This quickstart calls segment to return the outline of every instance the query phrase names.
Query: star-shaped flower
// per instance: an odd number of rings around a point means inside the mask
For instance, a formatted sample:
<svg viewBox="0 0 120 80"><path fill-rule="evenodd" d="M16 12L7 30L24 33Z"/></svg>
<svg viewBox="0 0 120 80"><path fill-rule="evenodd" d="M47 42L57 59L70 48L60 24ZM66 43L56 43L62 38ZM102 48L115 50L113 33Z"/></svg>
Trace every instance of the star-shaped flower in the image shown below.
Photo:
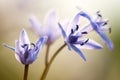
<svg viewBox="0 0 120 80"><path fill-rule="evenodd" d="M47 44L51 44L59 37L61 33L60 33L58 25L57 24L58 20L55 10L54 12L53 10L49 12L45 17L44 21L42 25L40 24L35 16L31 16L29 20L31 24L31 28L40 36L48 36Z"/></svg>
<svg viewBox="0 0 120 80"><path fill-rule="evenodd" d="M31 45L27 34L25 30L23 29L20 34L20 35L19 39L15 41L15 48L12 47L7 45L8 44L3 44L4 46L14 51L15 51L15 56L18 61L23 64L26 65L33 63L36 59L39 52L42 48L47 40L47 36L46 38L45 36L38 39L36 43L37 44L31 43Z"/></svg>
<svg viewBox="0 0 120 80"><path fill-rule="evenodd" d="M96 32L102 39L106 44L109 49L112 50L113 48L113 44L110 39L107 39L109 38L105 35L104 31L109 30L107 31L111 32L111 28L108 26L107 25L108 20L106 19L102 19L102 15L98 12L100 11L98 11L95 19L91 17L90 16L89 14L83 11L80 11L82 12L78 15L82 16L83 16L83 17L88 19L90 23L80 29L83 31L89 32L93 30L96 31Z"/></svg>
<svg viewBox="0 0 120 80"><path fill-rule="evenodd" d="M78 27L79 21L79 20L81 12L80 12L76 14L68 25L67 28L66 32L65 30L64 30L62 25L59 23L58 24L62 34L65 42L67 45L70 51L72 49L78 53L82 58L82 59L86 61L86 59L84 55L80 50L79 48L92 49L101 49L102 47L102 46L93 40L89 39L82 39L83 36L89 33L86 32L88 31L85 31L79 30L79 25Z"/></svg>

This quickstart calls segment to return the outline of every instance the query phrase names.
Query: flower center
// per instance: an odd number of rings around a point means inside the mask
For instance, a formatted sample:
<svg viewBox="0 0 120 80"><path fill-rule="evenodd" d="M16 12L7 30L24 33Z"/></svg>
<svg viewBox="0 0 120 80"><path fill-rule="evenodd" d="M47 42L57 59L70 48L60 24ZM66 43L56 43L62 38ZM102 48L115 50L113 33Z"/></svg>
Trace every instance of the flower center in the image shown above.
<svg viewBox="0 0 120 80"><path fill-rule="evenodd" d="M80 36L77 36L73 35L75 32L76 31L79 29L79 24L78 26L77 24L75 29L71 29L71 32L68 38L69 43L73 44L73 43L77 42L77 41ZM87 39L86 41L81 43L80 45L83 45L89 41ZM87 34L87 32L81 32L81 34Z"/></svg>
<svg viewBox="0 0 120 80"><path fill-rule="evenodd" d="M78 40L78 36L69 36L69 41L71 44L77 41Z"/></svg>
<svg viewBox="0 0 120 80"><path fill-rule="evenodd" d="M31 50L35 49L35 51L38 49L34 43L31 43L31 46L34 46L32 47L29 49L28 50L29 45L27 44L22 45L22 49L23 47L25 51L24 56L25 61L28 57L30 49Z"/></svg>

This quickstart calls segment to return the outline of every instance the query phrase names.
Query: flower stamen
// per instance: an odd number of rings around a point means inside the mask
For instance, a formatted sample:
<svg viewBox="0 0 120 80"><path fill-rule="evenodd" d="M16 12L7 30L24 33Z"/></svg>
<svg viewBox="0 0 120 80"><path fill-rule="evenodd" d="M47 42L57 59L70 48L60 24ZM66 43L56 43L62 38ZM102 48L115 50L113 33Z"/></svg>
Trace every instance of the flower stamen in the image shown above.
<svg viewBox="0 0 120 80"><path fill-rule="evenodd" d="M87 43L89 39L88 39L84 42L83 42L80 44L81 46Z"/></svg>
<svg viewBox="0 0 120 80"><path fill-rule="evenodd" d="M102 17L102 14L101 16L100 11L97 11L96 14L100 17Z"/></svg>
<svg viewBox="0 0 120 80"><path fill-rule="evenodd" d="M71 34L75 33L74 32L73 28L72 30L71 28Z"/></svg>
<svg viewBox="0 0 120 80"><path fill-rule="evenodd" d="M33 43L30 44L34 47L37 46Z"/></svg>
<svg viewBox="0 0 120 80"><path fill-rule="evenodd" d="M87 34L87 32L81 32L81 34Z"/></svg>
<svg viewBox="0 0 120 80"><path fill-rule="evenodd" d="M23 49L26 45L28 48L28 44L21 45L21 46Z"/></svg>
<svg viewBox="0 0 120 80"><path fill-rule="evenodd" d="M80 29L79 28L79 25L76 25L76 30Z"/></svg>

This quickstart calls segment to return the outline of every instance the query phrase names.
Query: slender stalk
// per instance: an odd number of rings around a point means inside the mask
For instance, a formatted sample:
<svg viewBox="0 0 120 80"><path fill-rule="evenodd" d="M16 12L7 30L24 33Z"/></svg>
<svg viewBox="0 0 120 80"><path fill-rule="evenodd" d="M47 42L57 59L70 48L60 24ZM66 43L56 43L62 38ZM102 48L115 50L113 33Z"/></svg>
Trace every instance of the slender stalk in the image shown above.
<svg viewBox="0 0 120 80"><path fill-rule="evenodd" d="M41 80L45 80L46 77L50 67L54 60L58 54L66 45L67 44L65 44L61 46L54 54L47 65L46 66L40 79Z"/></svg>
<svg viewBox="0 0 120 80"><path fill-rule="evenodd" d="M48 59L49 54L50 44L47 45L47 46L45 58L45 66L47 66L48 62L49 57Z"/></svg>
<svg viewBox="0 0 120 80"><path fill-rule="evenodd" d="M24 71L24 75L23 80L27 80L28 74L29 65L25 65Z"/></svg>

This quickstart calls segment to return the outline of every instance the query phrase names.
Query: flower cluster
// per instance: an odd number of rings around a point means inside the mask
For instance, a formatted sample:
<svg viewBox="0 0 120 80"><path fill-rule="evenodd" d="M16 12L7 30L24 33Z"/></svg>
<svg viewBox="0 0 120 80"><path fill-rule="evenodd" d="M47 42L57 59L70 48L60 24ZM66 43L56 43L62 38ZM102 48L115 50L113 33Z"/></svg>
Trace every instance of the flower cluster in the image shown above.
<svg viewBox="0 0 120 80"><path fill-rule="evenodd" d="M85 49L102 49L103 47L102 45L95 41L89 38L83 38L92 31L94 31L101 37L103 41L111 51L113 49L113 45L111 41L105 34L104 31L109 30L107 31L111 32L111 28L107 26L108 21L107 19L103 19L102 16L99 11L96 14L95 18L90 16L87 12L83 11L79 11L72 19L68 21L64 21L64 20L60 22L58 19L55 11L50 11L46 16L44 20L43 24L40 24L36 17L33 14L29 19L29 20L31 24L31 29L35 31L39 36L39 37L35 44L34 43L30 43L27 33L24 29L21 31L19 39L15 41L15 48L12 47L6 44L2 44L6 47L14 51L16 59L21 63L25 65L24 80L27 80L28 66L28 65L33 63L36 59L38 55L39 51L41 51L41 50L46 43L48 47L47 47L45 56L45 70L44 70L41 78L40 79L40 80L44 80L46 76L50 66L55 58L62 49L67 45L67 46L69 50L73 50L80 55L83 60L86 61L86 57L85 56L80 49L82 48ZM65 44L62 46L57 50L56 51L51 58L52 59L48 59L49 57L48 52L49 54L49 48L52 43L56 41L55 40L59 38L62 33L62 37L63 36ZM82 24L81 18L85 18L88 22L88 24L83 25L85 26L80 27L81 22Z"/></svg>
<svg viewBox="0 0 120 80"><path fill-rule="evenodd" d="M15 49L5 44L4 45L9 48L13 50L16 54L15 55L18 61L22 63L23 64L31 64L36 58L38 54L39 50L41 50L42 46L47 42L47 44L52 44L60 35L60 30L62 33L62 35L64 39L65 43L66 44L67 44L69 50L73 49L75 51L82 57L82 59L86 61L86 59L84 55L81 51L80 48L91 49L100 49L104 48L100 44L93 40L88 38L89 39L84 39L83 37L89 33L89 32L94 31L99 35L106 44L109 49L111 50L113 49L113 45L112 43L107 37L104 33L103 31L108 30L111 32L111 28L107 26L106 26L108 21L107 19L103 19L102 16L99 11L96 13L96 17L94 18L91 17L87 12L83 11L78 12L69 23L66 22L67 25L61 25L61 23L59 22L55 11L50 11L46 16L44 20L44 21L43 25L40 24L35 16L31 16L29 20L31 24L31 28L39 35L42 36L46 36L49 38L43 37L39 38L36 44L32 43L30 44L26 31L23 29L21 32L21 34L19 40L16 40L15 45L16 46ZM89 22L88 24L84 26L79 29L80 21L80 19L81 17L86 18ZM67 28L65 31L64 28L67 27Z"/></svg>

